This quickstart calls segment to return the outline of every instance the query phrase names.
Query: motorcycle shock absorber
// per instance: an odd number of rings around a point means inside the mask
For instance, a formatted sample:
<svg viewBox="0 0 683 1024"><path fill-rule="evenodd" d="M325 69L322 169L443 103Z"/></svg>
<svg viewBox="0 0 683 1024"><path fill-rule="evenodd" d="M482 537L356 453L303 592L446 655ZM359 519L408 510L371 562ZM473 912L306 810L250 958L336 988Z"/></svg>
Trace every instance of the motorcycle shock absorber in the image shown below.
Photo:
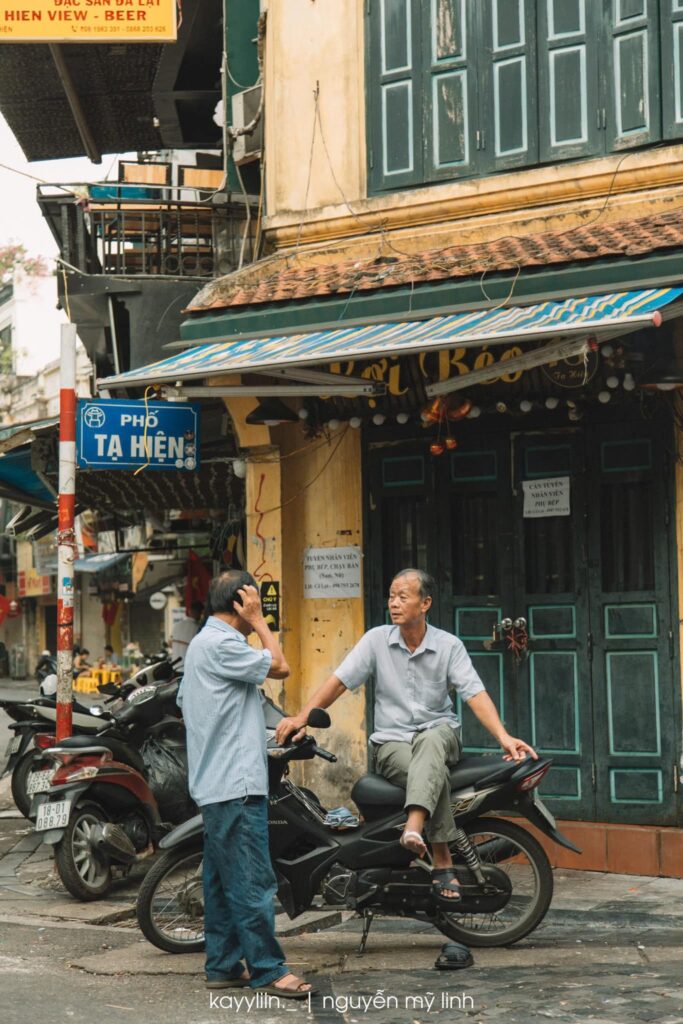
<svg viewBox="0 0 683 1024"><path fill-rule="evenodd" d="M462 856L467 866L479 885L484 885L486 881L482 871L480 862L476 852L469 838L462 827L456 826L455 847Z"/></svg>

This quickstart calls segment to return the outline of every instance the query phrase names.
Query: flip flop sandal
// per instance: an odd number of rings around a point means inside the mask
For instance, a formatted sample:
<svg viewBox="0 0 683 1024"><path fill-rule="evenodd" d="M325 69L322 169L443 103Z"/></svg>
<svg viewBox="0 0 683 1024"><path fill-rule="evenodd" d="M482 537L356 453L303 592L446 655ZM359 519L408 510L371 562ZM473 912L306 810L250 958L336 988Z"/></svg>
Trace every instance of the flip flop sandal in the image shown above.
<svg viewBox="0 0 683 1024"><path fill-rule="evenodd" d="M431 873L432 883L435 898L440 908L443 909L448 906L456 906L461 902L462 898L460 887L455 879L455 872L453 868L444 868L442 869L432 869ZM444 891L455 894L450 896L443 896Z"/></svg>
<svg viewBox="0 0 683 1024"><path fill-rule="evenodd" d="M426 853L426 844L421 834L413 830L407 830L402 833L399 842L402 847L415 855L419 857L423 856L425 854L413 849L404 841L408 837L414 837L424 844Z"/></svg>
<svg viewBox="0 0 683 1024"><path fill-rule="evenodd" d="M299 981L294 984L292 983L286 986L278 986L271 984L264 986L258 986L253 990L265 992L285 999L303 1000L313 995L317 995L317 989L310 987L302 990L301 985L310 985L310 983L303 981Z"/></svg>
<svg viewBox="0 0 683 1024"><path fill-rule="evenodd" d="M437 970L456 970L466 968L472 966L474 962L471 952L467 947L459 943L448 943L442 946L441 952L434 965Z"/></svg>

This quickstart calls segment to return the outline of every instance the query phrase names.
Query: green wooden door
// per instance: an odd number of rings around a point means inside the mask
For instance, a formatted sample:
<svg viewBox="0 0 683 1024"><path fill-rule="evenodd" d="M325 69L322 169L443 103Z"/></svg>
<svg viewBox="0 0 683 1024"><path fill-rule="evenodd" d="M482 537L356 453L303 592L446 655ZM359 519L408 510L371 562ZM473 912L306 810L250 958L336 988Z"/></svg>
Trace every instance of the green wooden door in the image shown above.
<svg viewBox="0 0 683 1024"><path fill-rule="evenodd" d="M672 573L671 502L666 438L635 425L601 429L592 434L593 459L589 471L589 486L601 513L591 519L590 559L593 698L593 713L596 724L594 757L598 816L599 820L675 824L680 726L674 625L676 601Z"/></svg>

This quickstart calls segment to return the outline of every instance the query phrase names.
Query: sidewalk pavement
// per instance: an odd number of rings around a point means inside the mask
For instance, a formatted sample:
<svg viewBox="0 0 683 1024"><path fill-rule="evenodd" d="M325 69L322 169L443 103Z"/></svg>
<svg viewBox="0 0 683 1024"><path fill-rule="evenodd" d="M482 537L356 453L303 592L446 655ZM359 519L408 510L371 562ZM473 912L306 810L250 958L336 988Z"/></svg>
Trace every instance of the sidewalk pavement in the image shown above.
<svg viewBox="0 0 683 1024"><path fill-rule="evenodd" d="M282 915L282 941L293 969L312 978L321 991L316 1001L298 1009L309 1021L384 1024L467 1020L486 1024L543 1021L625 1024L632 1021L683 1024L683 880L556 870L554 902L544 922L530 937L508 949L473 949L475 966L462 972L436 972L432 966L445 939L431 927L411 920L379 919L374 922L364 956L355 956L362 924L348 913L318 911L292 922ZM218 1019L267 1024L290 1020L295 1008L284 1004L276 1010L236 1004L236 993L215 993L213 1003L202 985L203 956L162 954L141 937L133 917L134 897L145 867L141 866L105 900L83 905L66 895L53 871L49 850L39 844L25 821L7 809L0 811L0 935L9 926L20 941L19 926L63 944L68 951L54 967L68 986L79 977L97 988L126 977L127 1002L136 988L172 992L187 1024L199 1024ZM19 969L26 960L15 956Z"/></svg>

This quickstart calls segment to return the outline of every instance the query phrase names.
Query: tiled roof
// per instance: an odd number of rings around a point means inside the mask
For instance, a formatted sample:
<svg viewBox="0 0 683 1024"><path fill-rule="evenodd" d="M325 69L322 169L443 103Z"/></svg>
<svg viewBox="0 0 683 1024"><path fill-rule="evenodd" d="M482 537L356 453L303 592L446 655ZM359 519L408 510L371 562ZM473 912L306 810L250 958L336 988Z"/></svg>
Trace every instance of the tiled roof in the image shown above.
<svg viewBox="0 0 683 1024"><path fill-rule="evenodd" d="M400 255L387 244L388 253L375 259L354 259L303 267L294 265L292 256L273 261L271 271L262 263L209 283L194 299L189 312L361 293L380 288L415 285L449 279L473 277L486 273L548 266L615 257L637 257L659 250L683 247L683 208L639 218L609 223L595 222L582 227L525 236L508 236L482 243L428 250L414 255Z"/></svg>

